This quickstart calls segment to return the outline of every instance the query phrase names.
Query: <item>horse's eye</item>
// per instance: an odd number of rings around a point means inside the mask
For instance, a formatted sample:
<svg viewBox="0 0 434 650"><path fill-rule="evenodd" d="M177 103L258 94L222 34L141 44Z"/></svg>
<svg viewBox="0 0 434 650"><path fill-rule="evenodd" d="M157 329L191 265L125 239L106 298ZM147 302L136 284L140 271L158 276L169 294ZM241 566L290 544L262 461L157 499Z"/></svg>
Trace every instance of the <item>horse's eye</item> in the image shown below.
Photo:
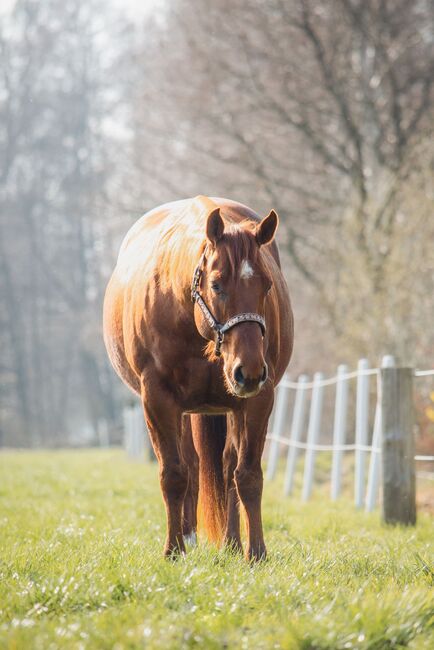
<svg viewBox="0 0 434 650"><path fill-rule="evenodd" d="M221 292L221 287L219 283L214 281L214 282L211 283L211 287L214 292L218 294Z"/></svg>

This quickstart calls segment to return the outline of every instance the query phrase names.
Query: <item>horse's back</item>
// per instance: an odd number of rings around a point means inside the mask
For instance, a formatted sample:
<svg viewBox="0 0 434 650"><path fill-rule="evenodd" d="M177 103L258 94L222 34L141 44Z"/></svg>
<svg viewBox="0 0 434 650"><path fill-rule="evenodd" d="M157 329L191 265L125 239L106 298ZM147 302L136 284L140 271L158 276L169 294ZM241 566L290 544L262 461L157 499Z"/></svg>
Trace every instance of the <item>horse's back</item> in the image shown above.
<svg viewBox="0 0 434 650"><path fill-rule="evenodd" d="M183 199L163 204L147 212L133 224L122 242L119 253L118 264L126 254L131 254L131 249L136 243L141 242L146 245L145 253L152 254L154 248L160 244L169 230L173 228L180 228L186 224L191 226L190 232L186 232L187 237L199 235L203 240L206 220L210 210L216 207L220 207L222 211L222 216L228 220L237 223L246 220L259 221L260 218L257 213L245 205L235 201L223 198L208 197L200 195L191 199Z"/></svg>
<svg viewBox="0 0 434 650"><path fill-rule="evenodd" d="M258 222L262 219L254 210L239 202L220 197L210 197L199 195L193 198L179 200L163 204L147 212L130 228L121 245L117 263L117 275L127 283L132 274L139 269L142 275L149 275L158 263L159 257L157 251L174 244L182 237L189 248L189 252L193 254L201 247L205 236L205 226L208 215L214 208L219 207L223 218L227 223L238 224L246 221ZM280 267L280 261L277 245L274 241L268 249Z"/></svg>

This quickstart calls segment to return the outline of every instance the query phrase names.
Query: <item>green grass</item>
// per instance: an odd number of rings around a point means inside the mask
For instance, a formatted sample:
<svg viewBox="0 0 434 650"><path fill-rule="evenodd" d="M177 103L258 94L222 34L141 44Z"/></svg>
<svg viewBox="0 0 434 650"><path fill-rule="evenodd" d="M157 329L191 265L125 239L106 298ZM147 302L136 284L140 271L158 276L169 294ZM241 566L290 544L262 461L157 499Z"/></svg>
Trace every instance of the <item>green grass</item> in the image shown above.
<svg viewBox="0 0 434 650"><path fill-rule="evenodd" d="M433 520L422 514L415 529L386 528L380 524L379 515L356 512L348 500L333 504L320 495L307 505L280 496L280 486L266 486L264 498L264 520L270 560L251 567L243 559L202 543L176 563L162 560L165 520L155 466L128 463L121 451L82 451L78 452L0 453L0 648L34 649L78 648L237 648L434 648Z"/></svg>

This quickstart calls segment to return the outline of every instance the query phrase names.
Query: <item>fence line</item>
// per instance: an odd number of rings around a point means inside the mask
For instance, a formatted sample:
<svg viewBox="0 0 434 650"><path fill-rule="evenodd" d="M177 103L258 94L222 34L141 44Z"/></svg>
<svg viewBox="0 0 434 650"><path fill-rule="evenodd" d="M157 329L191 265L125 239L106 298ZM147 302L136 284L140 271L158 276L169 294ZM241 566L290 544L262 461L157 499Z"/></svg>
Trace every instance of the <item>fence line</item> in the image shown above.
<svg viewBox="0 0 434 650"><path fill-rule="evenodd" d="M310 444L292 440L288 438L283 438L271 433L267 434L267 439L289 447L293 447L304 450L312 449L315 451L330 451L332 452L336 450L345 452L358 450L366 452L373 452L377 453L381 452L381 447L376 448L370 445L360 445L356 443L343 444L339 445L329 444Z"/></svg>
<svg viewBox="0 0 434 650"><path fill-rule="evenodd" d="M298 452L298 445L302 433L306 400L306 392L302 387L309 380L305 374L299 377L299 389L296 394L295 398L293 416L291 430L291 439L292 445L288 447L287 462L284 481L284 496L289 495L292 491Z"/></svg>
<svg viewBox="0 0 434 650"><path fill-rule="evenodd" d="M272 433L267 433L267 439L289 447L303 450L312 449L316 451L333 451L337 450L345 452L358 451L380 453L382 448L369 445L364 445L353 443L337 445L331 444L316 444L312 445L287 438L279 437ZM423 462L434 462L434 456L415 455L413 460Z"/></svg>
<svg viewBox="0 0 434 650"><path fill-rule="evenodd" d="M365 451L372 451L372 447L368 450L369 408L369 375L366 374L369 368L369 363L367 359L359 359L357 371L358 370L356 394L356 429L355 433L356 445L354 451L356 452L355 457L354 496L356 508L362 508L364 503L365 469L366 465L366 456Z"/></svg>
<svg viewBox="0 0 434 650"><path fill-rule="evenodd" d="M341 490L342 460L344 452L355 452L354 498L356 507L365 507L367 511L373 510L378 500L382 457L382 427L382 373L384 369L392 369L396 367L394 357L387 355L382 359L381 368L369 368L369 360L363 359L359 360L357 370L349 372L346 366L340 365L335 376L326 379L321 373L316 373L311 382L306 375L301 375L297 381L292 381L285 375L277 389L276 410L272 430L267 436L270 443L266 478L273 479L276 473L281 445L288 448L284 478L284 495L292 494L298 454L300 450L305 451L302 491L302 500L310 499L313 487L316 453L325 451L332 452L331 485L331 498L336 500ZM320 444L318 440L320 433L323 402L323 388L336 384L333 435L333 442L329 444ZM348 411L348 383L349 379L357 379L355 418L355 443L345 443ZM377 376L377 400L375 412L372 439L372 443L368 445L369 423L369 383L372 376ZM285 436L287 418L283 412L287 407L287 401L290 388L296 391L289 437ZM307 402L306 395L308 389L312 389L306 443L301 440ZM434 370L414 370L411 376L418 377L434 376ZM434 462L434 456L422 455L414 455L414 462ZM434 475L429 472L416 472L417 476L433 479ZM369 465L366 479L366 466L367 454L369 454Z"/></svg>
<svg viewBox="0 0 434 650"><path fill-rule="evenodd" d="M309 446L306 452L302 494L302 498L305 502L310 498L313 485L315 458L316 453L315 448L319 434L321 420L323 397L323 390L324 386L322 373L318 372L314 377L309 422L307 438Z"/></svg>
<svg viewBox="0 0 434 650"><path fill-rule="evenodd" d="M336 384L340 378L346 380L364 376L371 376L378 375L380 371L379 367L371 369L362 369L349 372L340 377L338 374L329 378L323 379L321 381L321 386L328 386ZM279 385L282 385L288 388L296 389L300 389L299 382L292 381L286 376L284 376ZM434 370L416 370L414 372L414 376L418 377L429 376L434 376ZM315 384L314 380L310 382L306 381L301 389L305 390L312 389ZM394 358L390 355L386 355L387 358ZM360 361L367 361L366 359L362 359Z"/></svg>
<svg viewBox="0 0 434 650"><path fill-rule="evenodd" d="M380 473L380 462L381 458L379 453L371 453L368 474L368 478L365 502L365 508L367 512L373 511L377 502L379 495ZM374 425L372 442L372 446L376 448L380 447L381 441L382 418L381 397L381 377L379 373L377 376L377 401L375 411ZM388 368L394 367L395 363L394 357L390 355L385 355L382 359L381 368Z"/></svg>
<svg viewBox="0 0 434 650"><path fill-rule="evenodd" d="M348 394L348 381L344 378L348 372L346 364L338 366L338 378L336 386L335 409L333 435L333 444L334 448L332 462L331 495L331 500L336 500L340 494L341 488L341 477L343 452L342 447L345 443L347 414Z"/></svg>
<svg viewBox="0 0 434 650"><path fill-rule="evenodd" d="M312 389L315 385L326 386L334 385L340 380L346 380L355 378L359 376L367 376L378 375L380 369L374 368L376 369L368 369L359 371L345 372L340 375L338 374L332 377L326 379L322 379L317 382L313 381L311 382L306 381L302 388L303 390ZM281 381L279 385L282 385L288 388L299 389L299 382L294 382L285 377Z"/></svg>
<svg viewBox="0 0 434 650"><path fill-rule="evenodd" d="M274 422L278 430L282 430L284 426L284 422L286 414L289 393L290 392L279 387L279 389L277 393L274 417ZM279 455L279 445L274 445L270 450L268 461L267 473L267 477L269 480L273 479L276 472Z"/></svg>

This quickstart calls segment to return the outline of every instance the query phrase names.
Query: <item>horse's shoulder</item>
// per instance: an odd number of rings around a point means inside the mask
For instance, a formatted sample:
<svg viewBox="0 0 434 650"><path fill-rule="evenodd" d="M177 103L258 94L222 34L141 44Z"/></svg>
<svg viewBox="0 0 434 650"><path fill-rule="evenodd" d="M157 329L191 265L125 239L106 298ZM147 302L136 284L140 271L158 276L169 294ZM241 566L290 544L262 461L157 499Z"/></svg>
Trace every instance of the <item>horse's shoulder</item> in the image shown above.
<svg viewBox="0 0 434 650"><path fill-rule="evenodd" d="M119 256L121 256L130 245L136 240L142 236L148 236L154 230L156 234L165 226L169 226L171 222L179 210L185 204L185 200L180 200L163 204L150 210L145 213L136 221L132 225L125 236L120 248Z"/></svg>

